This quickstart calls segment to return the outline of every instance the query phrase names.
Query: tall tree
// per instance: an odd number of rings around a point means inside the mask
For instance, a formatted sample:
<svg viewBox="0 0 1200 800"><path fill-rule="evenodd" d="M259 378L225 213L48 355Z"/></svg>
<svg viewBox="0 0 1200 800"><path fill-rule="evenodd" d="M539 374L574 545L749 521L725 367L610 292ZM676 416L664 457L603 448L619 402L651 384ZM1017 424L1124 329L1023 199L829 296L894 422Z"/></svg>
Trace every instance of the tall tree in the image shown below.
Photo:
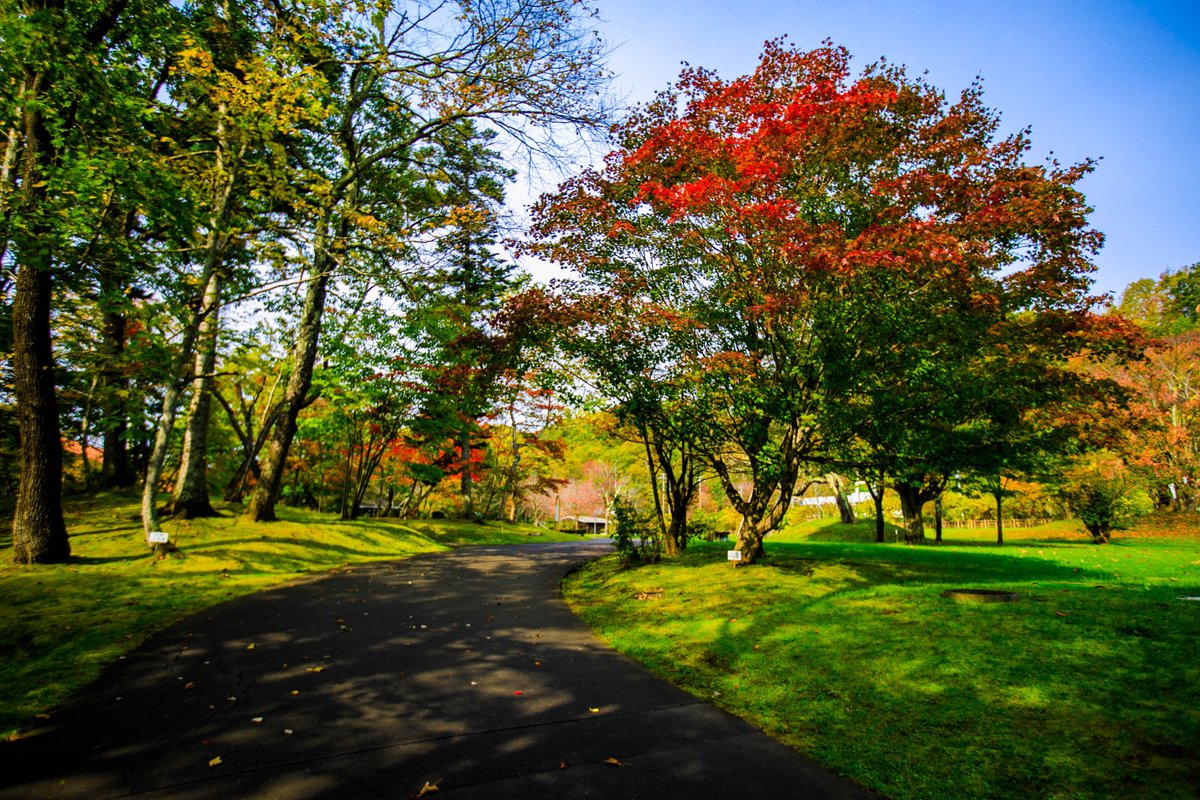
<svg viewBox="0 0 1200 800"><path fill-rule="evenodd" d="M179 30L173 7L129 0L104 1L31 0L6 4L0 14L0 66L5 120L13 121L7 129L0 186L0 260L15 265L16 277L12 304L14 387L21 433L19 487L13 526L14 557L23 563L64 560L71 552L61 509L62 460L51 331L51 307L56 282L69 278L76 266L74 251L79 241L90 241L98 226L96 210L105 208L105 187L136 184L145 177L147 131L141 126L156 92L165 43Z"/></svg>
<svg viewBox="0 0 1200 800"><path fill-rule="evenodd" d="M295 168L285 146L296 139L296 127L320 119L318 96L326 81L320 71L296 58L288 43L298 10L270 12L229 0L205 1L189 6L192 37L180 54L171 96L178 110L176 163L195 210L192 226L176 229L180 248L188 256L185 301L178 307L180 333L173 378L165 386L156 435L143 486L142 523L147 532L158 528L156 496L180 398L190 384L192 395L173 507L183 517L213 514L208 495L206 446L217 349L219 312L231 279L237 276L237 256L245 257L251 233L264 226L264 217L279 207L294 208L297 203ZM322 12L311 4L297 7L310 15Z"/></svg>
<svg viewBox="0 0 1200 800"><path fill-rule="evenodd" d="M1145 483L1158 508L1174 510L1200 510L1200 309L1200 264L1162 273L1157 280L1146 279L1133 282L1124 292L1116 310L1140 326L1149 338L1141 359L1121 362L1115 360L1099 367L1099 374L1117 381L1130 394L1128 407L1117 410L1121 437L1113 445Z"/></svg>
<svg viewBox="0 0 1200 800"><path fill-rule="evenodd" d="M411 241L412 216L404 213L405 190L397 182L413 172L421 148L466 119L485 119L517 142L543 150L551 140L542 135L564 125L584 131L603 123L606 111L595 102L605 80L603 44L580 17L586 6L565 0L503 0L489 4L383 3L365 17L351 11L337 12L310 33L328 66L329 92L324 101L332 113L324 125L310 129L313 226L304 247L310 258L304 307L297 322L289 381L283 396L283 408L262 467L262 476L245 514L256 520L273 520L288 451L296 429L296 418L308 395L321 334L326 297L335 274L371 239L375 253L391 248L401 252Z"/></svg>
<svg viewBox="0 0 1200 800"><path fill-rule="evenodd" d="M574 268L599 292L630 296L656 307L687 342L681 373L691 381L699 446L743 520L738 546L746 563L761 555L763 537L783 520L803 462L830 459L828 414L864 392L856 378L891 351L912 348L881 380L907 380L942 397L921 399L922 414L885 417L927 438L939 424L935 411L953 407L954 389L938 338L933 307L968 310L964 319L981 331L1012 310L1046 308L1078 321L1089 316L1088 260L1101 238L1086 225L1087 208L1074 184L1093 167L1091 161L1070 167L1026 165L1029 142L1024 132L998 140L998 121L973 85L953 105L935 88L883 62L852 76L846 50L828 45L806 53L778 41L768 43L755 73L726 82L707 70L687 69L675 88L634 112L617 132L619 146L601 171L586 172L537 207L535 251ZM939 463L897 477L896 486L914 519L945 478ZM940 331L952 344L957 317ZM739 492L740 475L751 477L748 493Z"/></svg>
<svg viewBox="0 0 1200 800"><path fill-rule="evenodd" d="M439 210L429 222L437 231L433 265L415 280L421 298L409 315L408 325L424 378L429 387L423 411L427 417L443 419L448 437L457 443L461 462L460 489L463 516L471 519L476 513L473 489L475 478L473 447L482 419L491 413L508 375L520 374L519 353L506 344L490 320L520 285L515 263L502 259L498 253L505 182L515 177L515 172L505 166L493 145L498 134L491 130L479 131L471 119L449 127L428 157L440 164L434 175Z"/></svg>

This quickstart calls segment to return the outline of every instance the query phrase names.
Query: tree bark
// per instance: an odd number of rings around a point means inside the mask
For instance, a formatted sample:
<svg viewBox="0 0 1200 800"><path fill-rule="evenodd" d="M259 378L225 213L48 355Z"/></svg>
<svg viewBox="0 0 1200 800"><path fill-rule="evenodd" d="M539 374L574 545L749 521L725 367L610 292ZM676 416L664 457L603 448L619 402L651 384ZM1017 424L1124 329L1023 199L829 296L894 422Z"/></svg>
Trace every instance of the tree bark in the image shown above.
<svg viewBox="0 0 1200 800"><path fill-rule="evenodd" d="M923 509L926 499L921 486L898 480L894 486L901 501L905 530L905 541L909 544L921 544L925 542L923 516Z"/></svg>
<svg viewBox="0 0 1200 800"><path fill-rule="evenodd" d="M63 452L55 387L50 311L53 292L50 255L30 241L23 249L17 272L13 308L13 373L20 437L18 456L19 483L13 522L14 560L19 563L61 563L70 556L70 545L61 506Z"/></svg>
<svg viewBox="0 0 1200 800"><path fill-rule="evenodd" d="M994 496L996 503L996 522L997 544L999 546L1004 544L1003 531L1003 504L1002 506L1003 492L997 491Z"/></svg>
<svg viewBox="0 0 1200 800"><path fill-rule="evenodd" d="M884 495L886 490L884 482L884 477L881 473L877 485L873 485L869 482L867 483L869 492L873 500L875 512L875 541L878 543L885 543L885 524L883 508Z"/></svg>
<svg viewBox="0 0 1200 800"><path fill-rule="evenodd" d="M104 418L103 431L103 452L99 482L103 488L122 488L134 485L136 478L127 449L129 379L121 369L126 343L126 316L122 311L108 307L103 313L102 337L101 350L105 355L100 371L102 413ZM107 293L102 288L102 295Z"/></svg>
<svg viewBox="0 0 1200 800"><path fill-rule="evenodd" d="M204 307L212 310L201 320L197 334L198 344L195 356L195 372L192 383L192 391L178 477L172 507L173 514L186 519L217 516L209 499L208 486L207 442L210 424L213 377L216 361L219 324L219 304L222 280L219 270L213 272L205 291Z"/></svg>
<svg viewBox="0 0 1200 800"><path fill-rule="evenodd" d="M935 499L935 542L940 544L942 542L943 526L943 514L942 497L940 493Z"/></svg>
<svg viewBox="0 0 1200 800"><path fill-rule="evenodd" d="M840 523L850 525L854 525L857 521L854 511L845 492L845 479L841 476L831 472L826 477L826 482L833 491L835 496L835 500L839 513Z"/></svg>
<svg viewBox="0 0 1200 800"><path fill-rule="evenodd" d="M801 431L798 421L791 421L788 426L779 445L780 467L768 480L759 476L755 459L751 459L753 478L749 499L743 497L727 463L720 453L707 453L707 461L717 475L732 506L742 517L736 547L742 554L742 564L749 565L764 555L763 538L781 523L790 505L799 471L799 457L803 454L797 449Z"/></svg>
<svg viewBox="0 0 1200 800"><path fill-rule="evenodd" d="M312 277L309 283L292 353L293 367L280 406L280 414L274 427L267 453L260 469L260 478L244 513L245 518L255 521L273 521L277 519L276 510L288 453L296 432L298 415L307 404L318 347L326 297L333 270L333 256L327 249L330 244L328 235L319 235L315 244L316 250Z"/></svg>
<svg viewBox="0 0 1200 800"><path fill-rule="evenodd" d="M17 200L30 219L27 226L13 233L17 266L12 308L13 347L12 356L13 382L19 430L18 467L19 483L13 521L13 558L19 563L61 563L70 556L70 546L61 505L63 452L55 383L51 320L54 257L51 249L55 236L47 217L48 198L43 170L57 160L56 144L48 129L40 102L48 88L47 76L29 71L20 85L23 147L20 166L21 186Z"/></svg>

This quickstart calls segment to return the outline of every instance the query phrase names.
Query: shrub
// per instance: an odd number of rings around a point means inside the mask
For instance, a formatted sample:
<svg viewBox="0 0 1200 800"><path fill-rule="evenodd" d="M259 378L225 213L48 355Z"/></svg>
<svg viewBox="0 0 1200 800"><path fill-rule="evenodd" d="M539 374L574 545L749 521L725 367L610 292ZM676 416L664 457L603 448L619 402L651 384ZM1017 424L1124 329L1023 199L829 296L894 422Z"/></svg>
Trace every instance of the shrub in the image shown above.
<svg viewBox="0 0 1200 800"><path fill-rule="evenodd" d="M657 526L630 501L617 496L612 503L612 514L616 524L616 532L614 538L614 545L623 566L631 566L637 561L652 563L660 560L662 548L662 536Z"/></svg>
<svg viewBox="0 0 1200 800"><path fill-rule="evenodd" d="M1120 460L1114 457L1101 454L1082 458L1062 475L1056 493L1092 536L1093 543L1102 544L1109 542L1113 531L1126 529L1138 518L1152 510L1151 502Z"/></svg>

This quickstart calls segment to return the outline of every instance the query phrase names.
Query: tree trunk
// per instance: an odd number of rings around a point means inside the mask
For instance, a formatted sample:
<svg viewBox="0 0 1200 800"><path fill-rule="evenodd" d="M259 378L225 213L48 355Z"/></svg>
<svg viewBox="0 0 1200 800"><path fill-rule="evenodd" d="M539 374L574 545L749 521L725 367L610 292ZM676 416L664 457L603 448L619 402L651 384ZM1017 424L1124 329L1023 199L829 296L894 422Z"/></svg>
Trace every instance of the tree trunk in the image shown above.
<svg viewBox="0 0 1200 800"><path fill-rule="evenodd" d="M164 389L163 398L152 451L147 466L143 486L141 509L143 531L146 535L161 528L157 505L157 493L183 387L192 376L194 347L201 327L208 314L215 312L215 306L209 303L218 299L218 292L212 290L221 251L215 241L216 234L212 232L201 277L205 290L195 312L188 321L184 331L177 362Z"/></svg>
<svg viewBox="0 0 1200 800"><path fill-rule="evenodd" d="M20 196L15 198L31 218L27 228L18 227L12 235L17 270L12 306L12 368L20 441L18 451L19 482L13 521L13 551L17 563L61 563L70 556L70 546L61 505L63 450L55 383L51 320L54 257L51 248L56 237L45 217L48 203L45 169L57 161L56 143L47 128L39 100L49 87L47 77L29 70L21 84L23 149L20 166L21 177Z"/></svg>
<svg viewBox="0 0 1200 800"><path fill-rule="evenodd" d="M14 560L18 563L61 563L70 556L70 546L61 506L63 452L55 387L51 326L52 279L49 254L32 238L20 251L12 311L13 341L12 365L20 438L18 457L19 484L13 522Z"/></svg>
<svg viewBox="0 0 1200 800"><path fill-rule="evenodd" d="M935 542L939 544L942 543L943 525L943 514L942 497L940 493L935 499Z"/></svg>
<svg viewBox="0 0 1200 800"><path fill-rule="evenodd" d="M781 523L790 505L799 472L799 452L794 446L800 431L799 423L793 422L785 433L779 448L783 466L767 480L754 474L749 498L744 498L725 459L718 453L708 455L708 462L717 475L732 506L742 517L736 547L742 554L742 564L749 565L764 555L763 538Z"/></svg>
<svg viewBox="0 0 1200 800"><path fill-rule="evenodd" d="M827 484L834 493L841 524L854 525L857 521L856 516L845 492L845 479L839 475L830 472L825 479Z"/></svg>
<svg viewBox="0 0 1200 800"><path fill-rule="evenodd" d="M101 400L103 420L103 452L99 482L103 488L122 488L134 485L136 478L127 449L129 379L121 368L126 344L126 315L120 311L108 308L104 313L101 349L105 356L99 374L101 385Z"/></svg>
<svg viewBox="0 0 1200 800"><path fill-rule="evenodd" d="M925 542L923 516L923 506L926 501L920 485L897 481L895 487L900 500L904 519L905 533L905 541L909 544L921 544Z"/></svg>
<svg viewBox="0 0 1200 800"><path fill-rule="evenodd" d="M255 521L273 521L277 519L275 508L277 504L290 446L297 430L297 417L307 403L317 353L326 297L333 270L333 256L327 249L329 245L328 236L319 236L316 243L317 256L314 260L313 278L309 282L292 356L293 366L280 406L280 414L274 427L267 453L261 468L260 478L244 513L245 518Z"/></svg>
<svg viewBox="0 0 1200 800"><path fill-rule="evenodd" d="M502 497L502 512L504 519L510 523L515 523L517 510L516 495L517 483L519 471L521 448L516 416L515 405L509 405L512 452L512 461L506 477L505 485Z"/></svg>
<svg viewBox="0 0 1200 800"><path fill-rule="evenodd" d="M460 455L462 463L462 471L460 477L460 492L463 505L462 514L465 519L473 519L475 515L473 489L473 477L471 473L471 463L472 451L470 426L468 425L462 432L460 438Z"/></svg>
<svg viewBox="0 0 1200 800"><path fill-rule="evenodd" d="M870 479L866 480L868 491L873 500L875 523L875 542L884 544L886 531L883 504L886 490L885 473L879 469L877 479L874 483Z"/></svg>
<svg viewBox="0 0 1200 800"><path fill-rule="evenodd" d="M875 511L875 542L880 543L885 543L885 523L883 505L885 488L881 479L878 488L878 492L872 489L870 492L873 500Z"/></svg>
<svg viewBox="0 0 1200 800"><path fill-rule="evenodd" d="M91 419L98 377L93 375L85 403L80 418L79 440L80 444L80 456L82 485L85 490L90 489L92 485L92 468L89 453Z"/></svg>
<svg viewBox="0 0 1200 800"><path fill-rule="evenodd" d="M1002 505L1003 493L999 491L994 494L996 505L996 522L997 544L999 546L1004 544L1003 531L1003 512Z"/></svg>
<svg viewBox="0 0 1200 800"><path fill-rule="evenodd" d="M766 520L760 519L756 521L744 518L738 533L735 545L735 549L741 552L741 565L750 565L766 555L763 543L766 534L775 527Z"/></svg>
<svg viewBox="0 0 1200 800"><path fill-rule="evenodd" d="M174 514L186 519L217 516L209 497L207 479L207 448L213 387L213 372L216 364L221 278L219 271L214 271L205 292L204 307L212 310L202 319L197 335L199 340L195 358L195 372L179 472L172 507Z"/></svg>

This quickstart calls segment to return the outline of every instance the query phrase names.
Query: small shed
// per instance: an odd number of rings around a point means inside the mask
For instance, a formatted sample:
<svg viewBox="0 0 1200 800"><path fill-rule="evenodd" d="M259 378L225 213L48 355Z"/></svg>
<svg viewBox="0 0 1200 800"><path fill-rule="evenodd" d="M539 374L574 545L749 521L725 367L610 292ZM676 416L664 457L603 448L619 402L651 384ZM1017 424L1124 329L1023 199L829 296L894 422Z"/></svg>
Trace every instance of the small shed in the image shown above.
<svg viewBox="0 0 1200 800"><path fill-rule="evenodd" d="M577 517L565 517L561 520L568 524L574 522L574 530L581 535L596 534L608 534L607 528L608 522L607 518L587 516L579 516Z"/></svg>

